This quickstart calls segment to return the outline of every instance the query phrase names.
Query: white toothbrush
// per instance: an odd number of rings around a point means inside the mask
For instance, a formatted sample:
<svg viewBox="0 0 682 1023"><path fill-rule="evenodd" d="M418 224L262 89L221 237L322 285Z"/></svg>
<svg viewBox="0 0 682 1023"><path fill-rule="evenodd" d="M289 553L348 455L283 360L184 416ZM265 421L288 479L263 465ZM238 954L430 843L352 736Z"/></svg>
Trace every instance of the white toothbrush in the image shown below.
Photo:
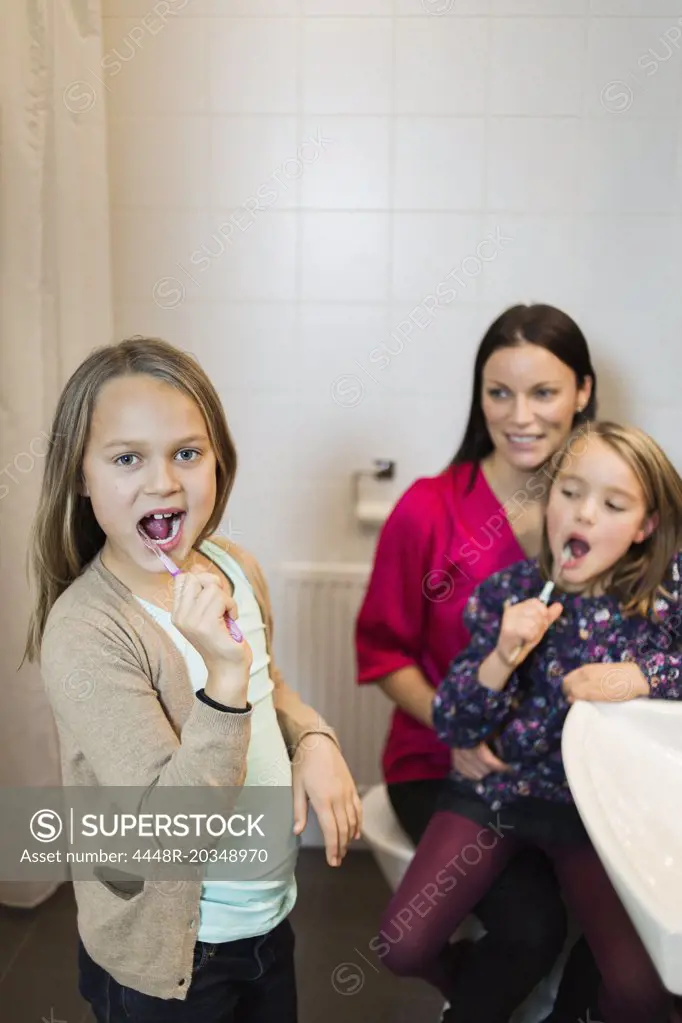
<svg viewBox="0 0 682 1023"><path fill-rule="evenodd" d="M558 580L562 569L565 563L571 559L572 555L570 545L566 544L562 550L562 553L552 579L548 580L543 587L538 598L543 604L548 605L553 591ZM525 645L526 644L520 643L513 652L510 658L510 664L515 665Z"/></svg>

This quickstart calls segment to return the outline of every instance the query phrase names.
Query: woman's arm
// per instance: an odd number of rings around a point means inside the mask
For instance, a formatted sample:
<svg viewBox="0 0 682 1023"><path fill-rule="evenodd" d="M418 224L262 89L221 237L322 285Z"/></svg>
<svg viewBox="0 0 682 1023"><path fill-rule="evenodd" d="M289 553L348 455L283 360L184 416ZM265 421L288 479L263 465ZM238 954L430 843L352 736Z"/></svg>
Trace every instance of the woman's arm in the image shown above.
<svg viewBox="0 0 682 1023"><path fill-rule="evenodd" d="M371 573L364 598L356 620L355 639L358 684L378 683L387 696L423 724L430 727L429 702L435 693L419 667L424 639L425 617L425 582L428 576L434 543L434 514L429 481L421 480L413 484L399 499L383 526L378 538Z"/></svg>
<svg viewBox="0 0 682 1023"><path fill-rule="evenodd" d="M415 665L410 665L391 673L384 677L377 680L377 685L391 701L422 724L430 728L433 727L432 713L435 690L425 677L422 671Z"/></svg>
<svg viewBox="0 0 682 1023"><path fill-rule="evenodd" d="M369 582L356 622L355 637L358 684L375 683L393 703L423 725L432 729L432 708L435 690L420 667L425 625L425 603L434 545L434 513L430 479L416 481L403 495L392 510L379 535Z"/></svg>
<svg viewBox="0 0 682 1023"><path fill-rule="evenodd" d="M433 729L433 704L436 692L417 667L408 667L400 670L385 678L378 680L377 684L390 700L417 720L428 727ZM508 766L493 753L486 743L481 742L471 748L451 748L451 765L457 773L471 780L480 780L492 771L508 771Z"/></svg>

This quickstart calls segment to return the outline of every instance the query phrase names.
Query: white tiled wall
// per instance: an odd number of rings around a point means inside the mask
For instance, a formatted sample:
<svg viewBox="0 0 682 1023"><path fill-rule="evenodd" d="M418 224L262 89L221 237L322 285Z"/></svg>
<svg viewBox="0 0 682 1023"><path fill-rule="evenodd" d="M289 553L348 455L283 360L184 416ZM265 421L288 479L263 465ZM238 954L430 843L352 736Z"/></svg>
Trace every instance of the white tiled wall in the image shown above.
<svg viewBox="0 0 682 1023"><path fill-rule="evenodd" d="M105 0L105 55L93 83L108 102L117 334L154 332L197 353L219 387L242 458L230 512L232 535L253 549L270 569L288 558L366 560L374 542L352 524L349 475L376 457L395 457L400 468L393 496L419 474L436 472L451 456L465 423L474 350L486 326L506 306L519 301L551 301L575 316L588 336L601 373L602 412L638 422L657 436L680 464L682 455L675 405L682 360L680 299L682 183L682 14L678 0L168 0ZM450 274L454 292L429 323L420 304ZM402 349L391 333L411 312L417 322Z"/></svg>

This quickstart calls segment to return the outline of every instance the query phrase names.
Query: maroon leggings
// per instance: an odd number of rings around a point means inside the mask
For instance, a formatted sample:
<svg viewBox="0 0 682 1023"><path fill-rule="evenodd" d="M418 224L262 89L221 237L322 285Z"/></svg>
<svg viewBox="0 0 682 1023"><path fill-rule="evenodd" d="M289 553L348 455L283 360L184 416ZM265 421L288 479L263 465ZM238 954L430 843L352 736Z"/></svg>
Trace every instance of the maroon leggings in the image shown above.
<svg viewBox="0 0 682 1023"><path fill-rule="evenodd" d="M457 814L445 811L433 815L401 884L394 895L383 918L380 935L371 943L386 965L396 975L421 977L436 986L454 1006L458 1006L456 984L447 950L450 937L478 903L523 843L508 830L482 826ZM646 950L617 895L593 847L587 842L579 844L544 843L540 847L552 862L564 896L585 935L601 973L600 1009L605 1023L667 1023L672 1009L672 996L665 990ZM479 1019L476 1006L469 1003L464 1011L451 1013L455 1019ZM495 986L495 976L490 976L489 984Z"/></svg>

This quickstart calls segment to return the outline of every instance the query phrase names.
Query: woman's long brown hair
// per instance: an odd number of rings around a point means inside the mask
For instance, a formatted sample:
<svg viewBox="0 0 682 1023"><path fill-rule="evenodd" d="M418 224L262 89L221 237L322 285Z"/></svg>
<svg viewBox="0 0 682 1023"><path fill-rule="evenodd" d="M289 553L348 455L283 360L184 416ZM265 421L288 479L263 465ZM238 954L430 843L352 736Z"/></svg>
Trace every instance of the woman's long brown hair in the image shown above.
<svg viewBox="0 0 682 1023"><path fill-rule="evenodd" d="M215 531L223 516L236 473L237 455L219 397L207 376L191 355L158 338L134 337L93 351L70 377L61 395L52 422L39 502L31 533L28 556L34 601L23 660L37 661L48 615L55 602L104 545L105 536L94 516L89 498L82 496L82 466L94 407L101 387L112 379L127 375L146 374L173 386L195 401L204 418L216 460L216 504L197 544Z"/></svg>

